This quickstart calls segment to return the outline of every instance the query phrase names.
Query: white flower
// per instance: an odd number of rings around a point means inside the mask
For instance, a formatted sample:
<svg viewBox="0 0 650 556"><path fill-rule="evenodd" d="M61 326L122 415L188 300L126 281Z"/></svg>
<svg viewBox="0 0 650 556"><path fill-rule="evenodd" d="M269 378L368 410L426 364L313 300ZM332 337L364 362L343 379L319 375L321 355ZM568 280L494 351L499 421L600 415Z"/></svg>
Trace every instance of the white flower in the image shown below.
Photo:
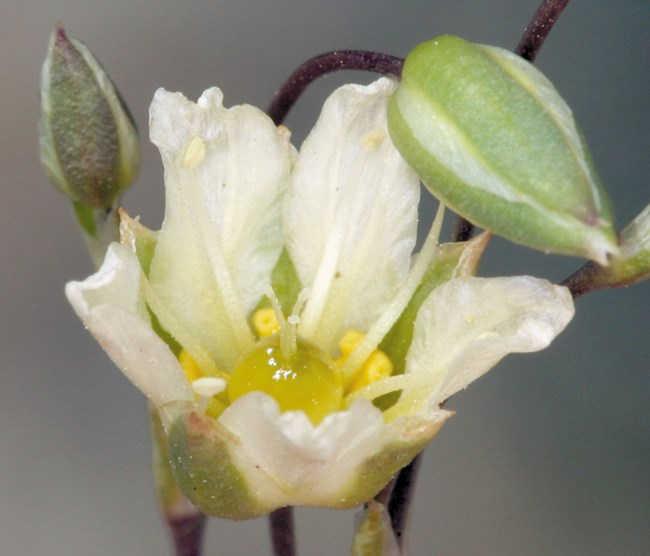
<svg viewBox="0 0 650 556"><path fill-rule="evenodd" d="M507 353L533 351L546 347L571 319L574 307L567 290L531 277L482 279L470 277L477 245L437 246L432 232L420 253L412 259L416 238L419 181L391 144L386 131L385 110L395 84L384 78L367 87L347 85L330 96L314 129L296 155L285 127L276 128L265 114L249 105L223 109L221 91L211 88L194 104L181 95L158 90L151 107L151 138L163 156L167 194L165 219L161 231L154 234L123 214L122 243L111 245L101 270L83 282L70 282L65 290L76 312L121 370L155 404L167 429L175 477L189 498L208 514L237 518L253 517L286 505L353 506L370 498L427 443L450 414L438 405L485 372ZM308 371L294 382L314 391L310 398L274 376L269 389L247 358L262 358L264 371L271 364L260 346L271 341L280 353L303 357ZM281 330L270 337L254 322L269 293ZM251 392L235 395L241 383Z"/></svg>

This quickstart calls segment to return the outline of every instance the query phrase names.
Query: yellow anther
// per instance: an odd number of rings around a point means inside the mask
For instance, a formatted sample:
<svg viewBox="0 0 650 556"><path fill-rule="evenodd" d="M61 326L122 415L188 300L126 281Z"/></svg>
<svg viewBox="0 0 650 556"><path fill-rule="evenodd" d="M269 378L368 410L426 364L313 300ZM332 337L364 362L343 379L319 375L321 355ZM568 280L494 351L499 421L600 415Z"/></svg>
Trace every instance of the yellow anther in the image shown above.
<svg viewBox="0 0 650 556"><path fill-rule="evenodd" d="M382 143L386 136L385 131L379 128L375 128L364 135L362 139L363 145L366 150L371 152L376 150Z"/></svg>
<svg viewBox="0 0 650 556"><path fill-rule="evenodd" d="M364 338L364 334L354 329L350 329L345 332L343 336L339 342L339 347L341 354L341 360L345 359L358 345L362 340Z"/></svg>
<svg viewBox="0 0 650 556"><path fill-rule="evenodd" d="M202 162L206 154L206 146L203 140L199 137L195 136L190 140L185 149L182 159L182 164L189 169L194 169Z"/></svg>
<svg viewBox="0 0 650 556"><path fill-rule="evenodd" d="M186 350L182 349L179 355L178 359L187 379L191 384L201 379L212 381L220 380L224 382L223 389L213 388L217 393L211 396L210 388L201 387L194 387L195 394L197 401L203 400L199 405L206 414L216 419L223 413L227 406L227 396L223 390L225 387L225 380L207 376ZM199 386L198 382L195 386Z"/></svg>
<svg viewBox="0 0 650 556"><path fill-rule="evenodd" d="M273 308L269 307L257 310L253 315L252 320L253 325L259 337L264 338L269 336L279 331L280 327L277 317Z"/></svg>
<svg viewBox="0 0 650 556"><path fill-rule="evenodd" d="M351 378L351 382L347 385L347 393L353 392L370 384L379 380L389 377L393 371L393 365L389 357L381 350L375 349L366 360L354 374ZM344 364L350 355L364 339L365 335L361 332L353 329L348 329L339 341L339 347L341 355L336 361L337 366Z"/></svg>
<svg viewBox="0 0 650 556"><path fill-rule="evenodd" d="M376 349L364 363L348 388L348 393L353 392L370 384L391 376L393 369L393 364L387 355L383 351Z"/></svg>
<svg viewBox="0 0 650 556"><path fill-rule="evenodd" d="M206 376L205 374L196 362L190 355L186 350L182 349L179 355L178 359L188 381L191 383L198 379Z"/></svg>

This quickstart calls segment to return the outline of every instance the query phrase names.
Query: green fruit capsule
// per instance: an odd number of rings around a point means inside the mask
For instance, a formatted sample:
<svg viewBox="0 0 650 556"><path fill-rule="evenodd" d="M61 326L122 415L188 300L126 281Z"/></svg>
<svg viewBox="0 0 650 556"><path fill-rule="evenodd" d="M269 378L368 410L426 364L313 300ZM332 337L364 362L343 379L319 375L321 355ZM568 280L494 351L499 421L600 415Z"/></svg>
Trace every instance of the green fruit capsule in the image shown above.
<svg viewBox="0 0 650 556"><path fill-rule="evenodd" d="M587 257L605 265L609 255L618 249L608 200L593 166L588 149L568 107L550 82L528 62L503 49L470 43L454 36L443 36L417 47L406 59L401 83L388 106L389 130L394 143L431 192L454 211L476 224L518 243L544 251Z"/></svg>

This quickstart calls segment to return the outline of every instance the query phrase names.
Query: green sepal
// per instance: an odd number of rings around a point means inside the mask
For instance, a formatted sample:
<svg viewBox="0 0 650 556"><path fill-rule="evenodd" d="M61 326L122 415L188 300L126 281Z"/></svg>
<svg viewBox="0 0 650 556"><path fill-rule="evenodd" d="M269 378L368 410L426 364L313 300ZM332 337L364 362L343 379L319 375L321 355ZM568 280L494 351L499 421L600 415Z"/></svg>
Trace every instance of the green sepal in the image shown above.
<svg viewBox="0 0 650 556"><path fill-rule="evenodd" d="M97 229L95 217L95 209L92 208L78 201L73 200L72 204L75 216L80 226L85 233L92 237L96 237L97 233Z"/></svg>
<svg viewBox="0 0 650 556"><path fill-rule="evenodd" d="M211 516L234 519L247 519L268 513L270 510L256 500L245 479L233 462L225 439L216 420L210 417L192 412L182 415L173 421L168 430L169 460L175 480L188 499L204 513Z"/></svg>
<svg viewBox="0 0 650 556"><path fill-rule="evenodd" d="M158 234L152 231L151 233L138 236L135 241L135 248L138 259L145 276L149 277L150 268L157 244L158 238Z"/></svg>
<svg viewBox="0 0 650 556"><path fill-rule="evenodd" d="M286 249L287 248L283 249L271 275L271 285L276 296L283 311L286 317L292 311L302 287L293 263ZM253 312L262 308L270 307L270 300L265 296L263 296Z"/></svg>
<svg viewBox="0 0 650 556"><path fill-rule="evenodd" d="M109 244L119 239L119 219L117 213L116 207L108 208L94 208L78 201L72 200L72 206L73 212L82 233L83 238L96 270L100 267L103 261Z"/></svg>
<svg viewBox="0 0 650 556"><path fill-rule="evenodd" d="M607 265L607 256L617 250L610 205L592 163L588 149L568 107L548 80L529 63L502 49L474 44L455 37L444 36L418 46L406 59L401 83L388 106L388 126L394 143L431 192L453 210L474 223L514 241L540 250L587 257Z"/></svg>
<svg viewBox="0 0 650 556"><path fill-rule="evenodd" d="M604 267L590 261L565 282L570 288L574 295L581 295L587 292L603 288L615 288L627 286L641 282L650 278L650 204L622 231L620 239L621 248L618 254L611 257L608 266Z"/></svg>
<svg viewBox="0 0 650 556"><path fill-rule="evenodd" d="M398 556L400 553L399 549L386 507L375 500L372 500L367 503L356 529L351 552L352 556Z"/></svg>
<svg viewBox="0 0 650 556"><path fill-rule="evenodd" d="M609 286L614 287L625 286L640 282L650 278L650 204L621 232L621 249L619 253L611 258L609 267L602 271L608 276Z"/></svg>
<svg viewBox="0 0 650 556"><path fill-rule="evenodd" d="M484 233L471 240L464 242L442 244L438 246L438 252L433 262L424 275L420 284L403 312L382 341L379 347L390 359L393 364L393 375L404 374L407 353L412 341L415 320L421 305L432 291L439 285L448 281L455 276L461 276L474 275L478 269L478 265L483 252L490 238L490 234ZM385 394L373 400L373 404L383 411L394 405L399 399L400 391Z"/></svg>
<svg viewBox="0 0 650 556"><path fill-rule="evenodd" d="M393 428L387 428L385 442L375 453L370 453L345 481L332 477L332 493L324 499L321 493L311 498L309 489L297 492L280 491L282 480L274 477L242 447L242 439L221 425L219 420L195 411L183 411L170 419L167 429L170 465L176 482L187 498L204 513L212 516L239 520L258 517L285 505L298 505L319 506L344 509L354 507L374 497L396 473L414 458L439 430L451 413L436 411L410 416Z"/></svg>
<svg viewBox="0 0 650 556"><path fill-rule="evenodd" d="M438 246L438 253L431 265L424 275L421 282L407 306L379 346L390 358L394 365L393 375L403 374L406 360L406 356L412 340L415 320L421 305L435 287L450 280L453 276L463 276L474 275L478 268L479 261L489 239L489 234L483 234L467 242L451 243L442 244Z"/></svg>
<svg viewBox="0 0 650 556"><path fill-rule="evenodd" d="M180 490L174 478L168 457L169 451L167 437L157 411L153 408L150 408L150 425L152 441L152 463L155 485L161 507L165 513L172 512L174 508L181 504L184 496Z"/></svg>

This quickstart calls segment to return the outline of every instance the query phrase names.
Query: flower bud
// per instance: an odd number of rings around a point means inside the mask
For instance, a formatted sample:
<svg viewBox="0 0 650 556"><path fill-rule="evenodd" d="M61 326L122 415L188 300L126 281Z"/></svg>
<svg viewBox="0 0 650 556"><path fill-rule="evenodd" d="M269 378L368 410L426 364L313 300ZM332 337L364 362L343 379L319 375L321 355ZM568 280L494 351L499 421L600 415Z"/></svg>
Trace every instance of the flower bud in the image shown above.
<svg viewBox="0 0 650 556"><path fill-rule="evenodd" d="M516 242L544 251L587 257L606 265L609 254L618 251L609 204L592 163L587 147L568 107L548 80L528 62L509 52L495 47L472 44L456 37L444 36L418 46L406 59L401 83L389 106L389 129L394 143L428 188L449 207L472 222Z"/></svg>
<svg viewBox="0 0 650 556"><path fill-rule="evenodd" d="M74 39L68 38L62 26L58 25L50 40L47 56L41 73L41 107L39 137L41 162L48 177L68 198L93 208L109 208L120 194L131 184L138 172L140 156L135 125L127 108L106 72L85 45Z"/></svg>

